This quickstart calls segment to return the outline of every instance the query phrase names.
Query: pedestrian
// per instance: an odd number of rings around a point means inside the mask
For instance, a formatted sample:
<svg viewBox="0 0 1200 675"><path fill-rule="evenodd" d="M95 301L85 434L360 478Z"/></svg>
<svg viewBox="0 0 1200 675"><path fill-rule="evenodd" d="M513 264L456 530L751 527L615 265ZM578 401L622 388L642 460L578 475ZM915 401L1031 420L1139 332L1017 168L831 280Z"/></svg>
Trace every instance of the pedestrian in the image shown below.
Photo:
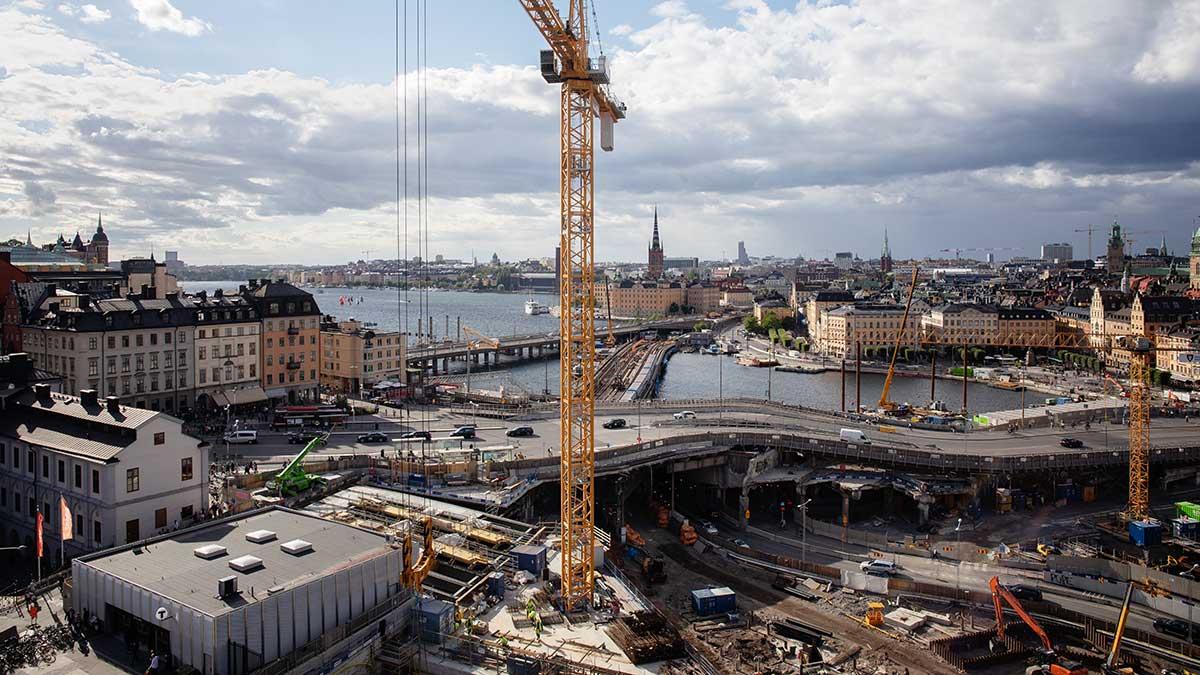
<svg viewBox="0 0 1200 675"><path fill-rule="evenodd" d="M39 612L39 608L35 599L28 607L28 611L31 622L31 624L36 625L37 623L37 617Z"/></svg>
<svg viewBox="0 0 1200 675"><path fill-rule="evenodd" d="M153 650L150 652L151 658L149 667L147 670L145 675L156 675L160 672L161 664L159 655Z"/></svg>

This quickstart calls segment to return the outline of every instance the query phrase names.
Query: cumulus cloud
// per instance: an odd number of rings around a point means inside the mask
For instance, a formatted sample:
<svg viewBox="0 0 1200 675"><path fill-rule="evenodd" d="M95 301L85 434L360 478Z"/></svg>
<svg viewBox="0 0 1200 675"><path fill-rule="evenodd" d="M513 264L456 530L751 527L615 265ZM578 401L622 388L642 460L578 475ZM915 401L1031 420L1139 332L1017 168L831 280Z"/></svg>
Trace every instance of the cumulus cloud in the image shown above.
<svg viewBox="0 0 1200 675"><path fill-rule="evenodd" d="M83 23L101 23L111 18L111 12L103 10L92 4L85 4L78 7L64 3L57 6L59 12L67 16L76 17Z"/></svg>
<svg viewBox="0 0 1200 675"><path fill-rule="evenodd" d="M57 196L53 190L36 182L30 181L24 181L23 191L28 201L28 205L27 209L30 215L34 216L38 216L53 212L57 200Z"/></svg>
<svg viewBox="0 0 1200 675"><path fill-rule="evenodd" d="M897 255L923 255L943 246L1029 246L1071 238L1073 228L1118 216L1133 227L1167 228L1182 251L1200 188L1200 54L1195 49L1192 0L1157 3L1047 3L1036 8L945 2L917 11L901 2L807 3L779 11L754 0L727 3L734 20L719 25L680 0L655 5L647 25L620 31L625 47L609 49L615 89L630 105L629 117L617 126L617 151L597 157L597 239L599 259L640 259L644 254L650 204L658 203L669 255L722 256L742 238L752 250L812 256L849 248L870 256L885 225ZM0 92L0 120L0 199L41 200L41 214L80 219L102 207L130 252L186 238L190 260L289 260L325 262L361 256L361 239L394 235L393 83L341 84L270 68L226 75L194 72L171 78L61 29L45 16L0 9L0 59L8 73ZM470 246L509 257L551 254L557 225L557 94L532 67L480 64L429 71L429 170L431 251L464 258ZM25 231L10 209L0 222Z"/></svg>
<svg viewBox="0 0 1200 675"><path fill-rule="evenodd" d="M169 0L130 0L130 4L134 8L136 21L153 31L166 31L179 33L190 37L194 37L212 30L211 24L196 17L184 17L183 13L171 4Z"/></svg>

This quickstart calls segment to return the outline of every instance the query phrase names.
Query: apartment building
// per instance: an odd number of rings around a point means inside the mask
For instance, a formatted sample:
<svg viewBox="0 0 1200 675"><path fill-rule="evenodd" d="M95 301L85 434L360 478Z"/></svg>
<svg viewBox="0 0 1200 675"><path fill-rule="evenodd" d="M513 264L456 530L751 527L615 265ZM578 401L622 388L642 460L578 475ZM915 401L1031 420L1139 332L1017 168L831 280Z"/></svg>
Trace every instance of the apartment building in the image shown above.
<svg viewBox="0 0 1200 675"><path fill-rule="evenodd" d="M377 332L357 320L338 321L329 315L322 321L320 333L320 384L333 391L358 395L372 386L384 381L405 383L406 348L403 334L398 332Z"/></svg>
<svg viewBox="0 0 1200 675"><path fill-rule="evenodd" d="M988 305L954 303L933 308L921 318L920 323L922 330L929 334L938 336L940 341L963 345L990 345L997 344L1000 324L998 311L996 307Z"/></svg>
<svg viewBox="0 0 1200 675"><path fill-rule="evenodd" d="M811 294L804 303L804 311L808 327L810 340L815 344L823 344L823 325L824 315L827 310L854 303L854 295L846 290L820 290ZM799 296L794 302L799 307Z"/></svg>
<svg viewBox="0 0 1200 675"><path fill-rule="evenodd" d="M1160 331L1156 335L1156 344L1167 351L1157 352L1159 369L1169 372L1173 381L1195 385L1200 383L1200 326L1178 326Z"/></svg>
<svg viewBox="0 0 1200 675"><path fill-rule="evenodd" d="M282 280L251 280L249 285L240 287L239 294L255 306L262 322L259 371L260 383L269 398L278 401L292 403L319 400L319 328L321 313L312 295Z"/></svg>
<svg viewBox="0 0 1200 675"><path fill-rule="evenodd" d="M998 344L1023 344L1052 345L1057 328L1054 315L1043 309L1028 307L1001 307L997 310L999 330Z"/></svg>
<svg viewBox="0 0 1200 675"><path fill-rule="evenodd" d="M84 390L81 397L52 393L45 383L11 389L0 399L0 531L8 545L34 546L37 513L42 513L45 556L56 561L62 551L69 556L132 542L188 524L208 507L209 445L182 432L181 421L166 414L122 405L115 396L101 399L95 390Z"/></svg>
<svg viewBox="0 0 1200 675"><path fill-rule="evenodd" d="M22 327L22 345L37 367L62 376L62 388L65 393L79 396L83 390L94 390L104 397L116 396L129 405L150 410L177 413L191 408L193 400L193 369L194 306L174 292L161 298L132 295L118 299L93 299L88 294L72 293L48 284Z"/></svg>
<svg viewBox="0 0 1200 675"><path fill-rule="evenodd" d="M607 301L611 304L611 313L613 317L632 318L642 318L667 315L671 310L672 304L678 310L687 304L687 293L683 284L676 282L636 282L627 280L609 288L605 293Z"/></svg>
<svg viewBox="0 0 1200 675"><path fill-rule="evenodd" d="M202 290L191 298L196 314L194 374L196 405L199 409L223 408L227 405L242 406L265 402L267 397L259 379L261 333L263 326L255 304L241 296L228 295L218 288L211 296Z"/></svg>
<svg viewBox="0 0 1200 675"><path fill-rule="evenodd" d="M910 313L907 324L904 323L904 307L900 305L862 303L838 307L824 312L822 319L821 337L818 346L819 351L835 358L853 358L858 344L863 349L874 347L895 348L896 334L902 330L915 339L920 320L920 313Z"/></svg>
<svg viewBox="0 0 1200 675"><path fill-rule="evenodd" d="M1129 313L1131 335L1145 335L1154 342L1158 334L1178 328L1195 316L1195 308L1194 301L1187 297L1167 296L1155 296L1136 294L1131 302ZM1161 354L1154 352L1149 365L1166 370L1174 356L1165 352Z"/></svg>

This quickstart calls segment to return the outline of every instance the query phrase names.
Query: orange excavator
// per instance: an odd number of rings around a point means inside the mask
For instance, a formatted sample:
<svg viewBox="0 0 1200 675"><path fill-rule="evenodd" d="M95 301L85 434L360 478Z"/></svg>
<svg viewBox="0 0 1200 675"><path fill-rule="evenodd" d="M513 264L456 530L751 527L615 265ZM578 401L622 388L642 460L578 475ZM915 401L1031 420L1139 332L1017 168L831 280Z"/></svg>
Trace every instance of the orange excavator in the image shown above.
<svg viewBox="0 0 1200 675"><path fill-rule="evenodd" d="M1038 637L1042 643L1043 653L1046 663L1026 670L1026 675L1088 675L1088 670L1082 665L1073 661L1057 659L1050 638L1038 623L1022 606L1016 597L1000 583L999 577L993 577L989 582L995 613L997 638L1004 638L1005 626L1003 603L1006 603Z"/></svg>

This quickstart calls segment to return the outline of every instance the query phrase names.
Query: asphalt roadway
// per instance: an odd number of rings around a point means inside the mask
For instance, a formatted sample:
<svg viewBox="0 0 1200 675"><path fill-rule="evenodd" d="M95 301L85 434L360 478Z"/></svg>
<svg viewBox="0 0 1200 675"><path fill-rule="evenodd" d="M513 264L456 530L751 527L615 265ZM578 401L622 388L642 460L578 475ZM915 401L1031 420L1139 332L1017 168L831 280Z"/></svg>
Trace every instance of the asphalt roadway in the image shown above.
<svg viewBox="0 0 1200 675"><path fill-rule="evenodd" d="M775 410L756 412L736 409L718 410L715 405L695 409L696 419L674 419L674 413L684 411L684 404L673 406L668 402L659 401L639 414L635 406L615 413L613 407L602 407L603 414L596 415L596 447L600 449L694 433L747 430L745 423L816 438L837 439L841 428L860 429L875 442L917 449L924 448L947 454L994 456L1055 455L1126 449L1128 428L1118 424L1097 424L1088 432L1081 428L1024 430L1013 433L998 430L958 433L910 429L895 426L886 434L875 426L815 413ZM477 424L477 438L462 443L462 447L486 448L509 447L527 457L557 456L561 428L557 416L549 415L522 421L505 421L454 413L444 408L416 408L403 418L374 415L360 416L358 422L369 422L354 431L334 431L327 445L315 451L317 455L379 454L381 448L410 446L419 454L421 444L398 441L401 432L412 429L430 431L436 447L457 446L459 441L448 436L458 425ZM261 430L258 445L231 446L230 452L269 466L283 462L298 452L301 446L288 444L286 434ZM1164 447L1193 445L1200 436L1200 420L1186 421L1181 418L1155 418L1151 425L1151 444ZM372 422L396 441L390 444L357 444L356 436L370 430ZM518 426L531 426L534 436L515 438L506 436L506 431ZM1065 436L1081 440L1085 445L1078 449L1064 449L1059 443ZM602 424L619 417L627 422L624 429L605 429ZM213 445L217 456L225 455L225 444L218 439Z"/></svg>

